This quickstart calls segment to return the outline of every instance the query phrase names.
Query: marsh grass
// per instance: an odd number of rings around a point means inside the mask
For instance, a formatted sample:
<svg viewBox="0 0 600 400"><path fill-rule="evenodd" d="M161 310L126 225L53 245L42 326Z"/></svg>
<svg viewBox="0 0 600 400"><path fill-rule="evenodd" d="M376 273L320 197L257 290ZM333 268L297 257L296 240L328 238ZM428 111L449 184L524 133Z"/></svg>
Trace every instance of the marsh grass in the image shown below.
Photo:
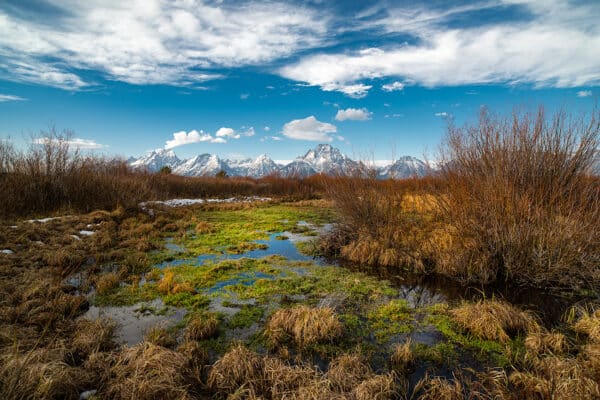
<svg viewBox="0 0 600 400"><path fill-rule="evenodd" d="M483 339L497 341L504 343L508 342L512 336L521 333L539 332L540 327L533 315L525 311L520 310L508 303L496 300L482 300L475 303L465 303L451 310L450 314L453 320L466 331L474 335Z"/></svg>
<svg viewBox="0 0 600 400"><path fill-rule="evenodd" d="M301 348L312 344L322 342L331 342L341 336L344 331L344 327L330 307L313 308L302 305L290 308L277 310L271 317L265 326L265 335L276 345L281 343L289 337Z"/></svg>

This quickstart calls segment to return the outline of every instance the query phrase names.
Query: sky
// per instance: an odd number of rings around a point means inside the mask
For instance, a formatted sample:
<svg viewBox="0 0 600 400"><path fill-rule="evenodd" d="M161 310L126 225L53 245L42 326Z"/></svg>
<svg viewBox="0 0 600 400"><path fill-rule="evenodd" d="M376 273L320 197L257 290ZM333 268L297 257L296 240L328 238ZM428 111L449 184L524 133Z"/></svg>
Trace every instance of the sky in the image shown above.
<svg viewBox="0 0 600 400"><path fill-rule="evenodd" d="M321 143L329 143L355 158L389 160L405 155L434 159L450 119L459 125L476 121L481 106L499 114L533 110L542 104L550 113L560 108L573 113L590 113L597 104L600 93L600 1L553 0L449 1L377 1L337 0L321 1L85 0L1 0L0 5L0 138L24 149L51 128L71 131L72 146L101 155L139 156L152 149L172 149L181 159L208 152L230 160L268 154L275 160L290 160Z"/></svg>

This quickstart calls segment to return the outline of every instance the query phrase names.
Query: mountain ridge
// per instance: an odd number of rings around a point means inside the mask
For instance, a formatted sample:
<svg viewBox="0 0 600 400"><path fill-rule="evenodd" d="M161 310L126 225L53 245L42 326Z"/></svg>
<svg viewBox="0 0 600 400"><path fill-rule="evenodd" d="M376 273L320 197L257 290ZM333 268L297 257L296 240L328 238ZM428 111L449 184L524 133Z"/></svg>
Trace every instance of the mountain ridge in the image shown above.
<svg viewBox="0 0 600 400"><path fill-rule="evenodd" d="M230 176L247 176L257 178L275 174L287 177L305 177L316 174L341 175L351 175L365 165L361 162L353 160L338 149L328 144L320 144L309 150L302 156L298 156L288 164L279 164L274 161L266 154L262 154L257 157L238 160L221 159L215 154L205 153L197 155L188 159L179 159L172 150L158 149L150 151L138 158L127 160L130 166L137 169L145 169L151 172L158 172L161 168L166 166L170 167L173 173L184 176L213 176L222 170ZM403 156L388 165L375 167L378 179L399 179L417 176L425 176L428 172L427 165L420 159L409 156Z"/></svg>

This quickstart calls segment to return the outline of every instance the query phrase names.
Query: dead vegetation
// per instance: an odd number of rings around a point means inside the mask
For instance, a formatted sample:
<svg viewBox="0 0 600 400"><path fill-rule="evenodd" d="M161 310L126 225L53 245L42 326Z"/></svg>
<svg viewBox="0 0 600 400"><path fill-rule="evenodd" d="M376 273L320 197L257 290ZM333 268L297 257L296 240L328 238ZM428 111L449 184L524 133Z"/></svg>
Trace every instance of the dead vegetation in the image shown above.
<svg viewBox="0 0 600 400"><path fill-rule="evenodd" d="M495 300L484 300L474 303L465 303L451 310L450 314L453 320L464 330L478 337L488 340L498 341L505 344L510 338L518 333L523 333L538 332L540 329L539 325L535 319L530 313L520 310L506 302Z"/></svg>
<svg viewBox="0 0 600 400"><path fill-rule="evenodd" d="M265 327L265 335L276 345L280 344L288 338L292 338L295 343L300 347L322 342L330 342L339 337L343 334L343 326L331 308L327 307L312 308L302 305L291 308L278 310L270 318Z"/></svg>

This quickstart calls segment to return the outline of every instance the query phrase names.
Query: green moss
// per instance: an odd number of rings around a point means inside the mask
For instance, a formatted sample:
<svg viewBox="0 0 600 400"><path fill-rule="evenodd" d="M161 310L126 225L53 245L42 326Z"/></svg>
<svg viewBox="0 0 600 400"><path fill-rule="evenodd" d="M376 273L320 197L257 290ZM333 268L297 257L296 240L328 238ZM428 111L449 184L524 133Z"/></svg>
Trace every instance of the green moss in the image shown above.
<svg viewBox="0 0 600 400"><path fill-rule="evenodd" d="M149 286L140 288L136 286L128 285L113 289L103 294L95 294L91 300L91 303L98 306L128 306L143 302L150 301L158 297L158 293L154 287Z"/></svg>
<svg viewBox="0 0 600 400"><path fill-rule="evenodd" d="M182 293L174 294L163 296L163 300L166 305L183 308L190 310L198 310L206 308L211 301L205 295L201 294Z"/></svg>
<svg viewBox="0 0 600 400"><path fill-rule="evenodd" d="M451 365L456 363L458 359L458 353L454 345L448 342L441 342L431 346L420 343L415 344L413 348L413 353L415 358L438 365Z"/></svg>
<svg viewBox="0 0 600 400"><path fill-rule="evenodd" d="M453 323L448 315L438 314L431 314L425 320L425 322L431 324L453 343L460 345L464 349L472 351L476 357L483 361L489 361L500 367L506 367L510 365L513 356L519 354L524 354L524 341L522 337L518 337L505 344L494 341L481 339L470 334L461 332L457 325Z"/></svg>
<svg viewBox="0 0 600 400"><path fill-rule="evenodd" d="M243 305L240 311L233 315L226 325L231 329L238 328L247 328L260 321L264 314L264 310L260 307L249 305Z"/></svg>
<svg viewBox="0 0 600 400"><path fill-rule="evenodd" d="M378 307L374 310L368 313L368 318L370 326L377 341L381 343L389 340L392 336L400 334L409 333L413 328L414 322L411 309L406 301L402 299L396 299L389 302Z"/></svg>

